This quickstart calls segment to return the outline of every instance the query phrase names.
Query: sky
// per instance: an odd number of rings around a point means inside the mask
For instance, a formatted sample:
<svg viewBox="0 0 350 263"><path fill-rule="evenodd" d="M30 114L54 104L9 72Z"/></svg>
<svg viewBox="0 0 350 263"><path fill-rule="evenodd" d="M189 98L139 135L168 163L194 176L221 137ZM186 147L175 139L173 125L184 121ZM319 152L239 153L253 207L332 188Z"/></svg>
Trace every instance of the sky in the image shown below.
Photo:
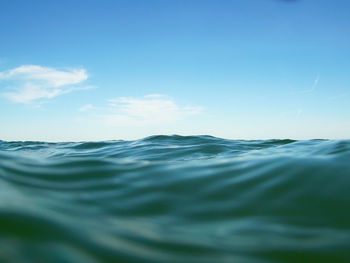
<svg viewBox="0 0 350 263"><path fill-rule="evenodd" d="M15 141L88 141L136 139L158 134L207 135L231 139L350 139L350 1L346 0L220 0L154 0L102 1L80 0L40 1L0 0L0 140Z"/></svg>

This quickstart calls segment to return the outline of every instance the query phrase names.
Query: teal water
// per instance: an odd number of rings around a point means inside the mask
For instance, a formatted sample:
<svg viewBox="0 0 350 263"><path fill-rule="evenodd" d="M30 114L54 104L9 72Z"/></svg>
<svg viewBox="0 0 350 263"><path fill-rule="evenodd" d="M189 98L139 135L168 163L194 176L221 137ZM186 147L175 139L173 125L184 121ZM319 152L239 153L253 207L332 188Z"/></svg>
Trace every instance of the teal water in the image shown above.
<svg viewBox="0 0 350 263"><path fill-rule="evenodd" d="M208 136L153 136L141 140L71 143L19 142L0 142L0 262L92 262L301 262L350 262L350 141L311 140L307 141L280 140L250 141L225 140Z"/></svg>

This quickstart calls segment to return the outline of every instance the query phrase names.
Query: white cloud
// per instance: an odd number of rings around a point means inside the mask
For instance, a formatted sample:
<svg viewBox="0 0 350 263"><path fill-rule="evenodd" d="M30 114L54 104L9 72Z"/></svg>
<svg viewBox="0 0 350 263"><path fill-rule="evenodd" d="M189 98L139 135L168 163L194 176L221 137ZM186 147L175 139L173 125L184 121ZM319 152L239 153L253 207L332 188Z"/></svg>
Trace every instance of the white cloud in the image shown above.
<svg viewBox="0 0 350 263"><path fill-rule="evenodd" d="M95 107L91 104L87 104L83 106L78 109L78 111L83 112L89 111L94 109Z"/></svg>
<svg viewBox="0 0 350 263"><path fill-rule="evenodd" d="M281 115L283 118L288 118L288 119L296 117L297 118L301 117L303 113L303 110L301 109L296 109L298 110L294 110L286 111L282 112Z"/></svg>
<svg viewBox="0 0 350 263"><path fill-rule="evenodd" d="M311 88L309 89L307 89L300 92L303 93L310 93L316 90L316 88L319 82L320 77L321 76L317 75Z"/></svg>
<svg viewBox="0 0 350 263"><path fill-rule="evenodd" d="M4 81L7 82L6 88L10 91L2 93L3 96L15 102L22 103L29 103L41 99L48 99L80 89L88 89L92 87L84 87L77 85L88 79L88 76L85 69L74 69L63 71L52 68L33 65L25 65L6 71L0 73L0 81Z"/></svg>
<svg viewBox="0 0 350 263"><path fill-rule="evenodd" d="M172 99L166 96L157 94L151 94L153 95L148 95L141 98L125 97L116 98L109 101L109 110L113 112L104 116L105 121L110 125L117 126L139 126L164 123L180 120L189 115L199 114L202 110L200 107L190 106L180 106Z"/></svg>

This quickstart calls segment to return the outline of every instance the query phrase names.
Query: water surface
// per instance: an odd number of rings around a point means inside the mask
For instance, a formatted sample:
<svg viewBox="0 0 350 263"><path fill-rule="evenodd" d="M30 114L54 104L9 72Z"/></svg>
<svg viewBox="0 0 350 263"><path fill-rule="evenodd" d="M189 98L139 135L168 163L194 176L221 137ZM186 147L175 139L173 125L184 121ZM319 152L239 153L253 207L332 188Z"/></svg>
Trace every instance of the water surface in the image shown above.
<svg viewBox="0 0 350 263"><path fill-rule="evenodd" d="M350 262L350 141L311 140L307 141L279 140L249 141L226 140L208 136L155 136L135 141L115 141L70 143L10 142L0 141L0 262L151 262Z"/></svg>

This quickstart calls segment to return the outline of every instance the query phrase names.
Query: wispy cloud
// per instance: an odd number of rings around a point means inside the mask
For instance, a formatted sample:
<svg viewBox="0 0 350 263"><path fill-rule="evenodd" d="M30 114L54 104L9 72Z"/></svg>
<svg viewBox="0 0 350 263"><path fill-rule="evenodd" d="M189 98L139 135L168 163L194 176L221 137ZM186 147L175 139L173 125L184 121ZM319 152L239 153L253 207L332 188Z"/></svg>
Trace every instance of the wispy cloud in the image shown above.
<svg viewBox="0 0 350 263"><path fill-rule="evenodd" d="M7 71L0 72L0 81L5 82L7 91L2 93L3 96L8 99L18 103L30 103L42 99L49 99L72 91L91 88L92 87L78 85L89 78L85 69L58 70L53 68L34 65L24 65Z"/></svg>
<svg viewBox="0 0 350 263"><path fill-rule="evenodd" d="M108 111L108 113L101 113L101 108L99 108L99 112L98 114L106 124L114 126L141 126L167 123L185 118L186 116L198 114L202 111L202 108L197 106L182 106L178 104L171 98L165 95L153 94L139 98L131 97L121 97L109 100L108 108L107 106L104 111ZM92 108L93 106L88 104L79 109L82 111L86 111Z"/></svg>
<svg viewBox="0 0 350 263"><path fill-rule="evenodd" d="M78 111L82 112L86 112L94 109L96 108L91 104L87 104L83 106L78 109Z"/></svg>
<svg viewBox="0 0 350 263"><path fill-rule="evenodd" d="M282 112L281 115L284 118L294 118L294 117L298 118L302 116L303 112L303 110L301 109L296 109L298 110L294 110L286 111Z"/></svg>
<svg viewBox="0 0 350 263"><path fill-rule="evenodd" d="M311 88L301 91L301 93L310 93L315 91L317 86L319 82L320 77L319 74L318 74L315 79L313 84Z"/></svg>

